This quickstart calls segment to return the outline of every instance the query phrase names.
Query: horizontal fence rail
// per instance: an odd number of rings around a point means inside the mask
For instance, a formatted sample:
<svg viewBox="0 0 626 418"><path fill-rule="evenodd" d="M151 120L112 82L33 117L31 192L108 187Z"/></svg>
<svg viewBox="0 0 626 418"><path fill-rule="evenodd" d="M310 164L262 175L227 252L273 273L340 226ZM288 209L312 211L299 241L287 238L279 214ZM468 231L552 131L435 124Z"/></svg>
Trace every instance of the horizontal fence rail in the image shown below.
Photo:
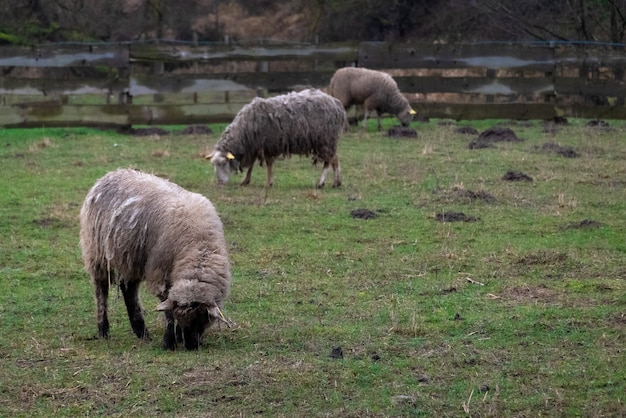
<svg viewBox="0 0 626 418"><path fill-rule="evenodd" d="M325 89L336 69L345 66L357 66L385 71L392 75L421 118L483 119L488 118L531 119L552 119L558 117L626 119L624 73L626 66L625 47L620 45L516 44L503 43L483 44L405 44L378 42L311 44L223 44L199 45L172 43L79 44L55 44L26 47L0 47L0 126L7 127L122 125L152 124L157 125L229 122L243 106L257 96L269 96L310 87Z"/></svg>

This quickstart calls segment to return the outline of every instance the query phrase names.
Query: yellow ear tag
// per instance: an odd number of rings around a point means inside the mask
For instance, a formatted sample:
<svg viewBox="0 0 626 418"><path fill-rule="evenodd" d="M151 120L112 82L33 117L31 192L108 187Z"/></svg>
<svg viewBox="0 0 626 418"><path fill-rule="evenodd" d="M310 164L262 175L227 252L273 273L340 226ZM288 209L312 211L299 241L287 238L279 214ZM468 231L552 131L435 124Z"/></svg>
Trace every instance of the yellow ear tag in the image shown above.
<svg viewBox="0 0 626 418"><path fill-rule="evenodd" d="M231 160L235 159L235 156L231 153L229 152L227 155L227 159Z"/></svg>
<svg viewBox="0 0 626 418"><path fill-rule="evenodd" d="M410 114L412 115L417 113L416 112L415 110L411 108L410 110Z"/></svg>

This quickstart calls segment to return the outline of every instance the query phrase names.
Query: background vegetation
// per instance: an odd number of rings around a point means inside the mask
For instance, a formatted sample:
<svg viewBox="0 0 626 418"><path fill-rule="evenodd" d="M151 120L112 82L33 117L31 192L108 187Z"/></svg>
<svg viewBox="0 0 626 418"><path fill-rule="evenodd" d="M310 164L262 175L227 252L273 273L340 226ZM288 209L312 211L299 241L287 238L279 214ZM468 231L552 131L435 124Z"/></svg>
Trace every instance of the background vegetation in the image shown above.
<svg viewBox="0 0 626 418"><path fill-rule="evenodd" d="M626 24L626 0L567 0L556 2L541 0L516 1L512 0L393 0L317 0L313 1L293 0L181 0L174 2L153 0L0 0L0 43L21 44L54 41L135 41L149 39L174 39L192 41L222 41L226 38L238 40L254 40L268 38L286 41L311 41L317 38L323 42L352 40L365 41L428 41L451 42L466 41L594 41L623 43Z"/></svg>
<svg viewBox="0 0 626 418"><path fill-rule="evenodd" d="M297 156L275 164L275 187L266 191L264 170L256 168L249 188L233 184L216 188L211 167L202 157L215 141L224 125L214 126L215 134L135 137L91 129L0 130L0 363L0 416L338 416L624 416L626 385L626 358L623 353L626 324L625 207L626 146L622 121L608 127L590 127L580 119L563 126L537 123L507 123L523 141L497 143L493 148L469 149L468 143L477 136L456 132L457 124L440 121L414 124L420 138L389 138L378 132L353 129L339 143L345 185L338 189L313 189L320 168ZM224 310L237 327L211 330L199 352L165 352L159 347L163 324L152 295L142 294L153 342L141 342L132 335L120 294L112 293L112 338L107 341L97 340L92 288L80 262L77 214L89 187L107 171L127 165L160 175L212 199L224 222L234 274L233 292ZM467 222L439 222L438 215L454 211L475 219ZM506 171L524 172L534 181L503 181ZM351 217L354 209L369 209L379 217L366 220ZM579 156L570 159L554 151L568 146ZM472 123L480 132L496 124L495 120Z"/></svg>

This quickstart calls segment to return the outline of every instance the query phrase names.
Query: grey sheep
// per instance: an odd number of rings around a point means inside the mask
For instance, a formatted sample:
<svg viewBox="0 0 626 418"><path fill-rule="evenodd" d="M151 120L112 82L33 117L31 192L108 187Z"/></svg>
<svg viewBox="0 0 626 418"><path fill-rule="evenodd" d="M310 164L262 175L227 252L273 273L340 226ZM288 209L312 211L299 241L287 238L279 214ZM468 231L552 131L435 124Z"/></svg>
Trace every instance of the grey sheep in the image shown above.
<svg viewBox="0 0 626 418"><path fill-rule="evenodd" d="M264 162L267 166L267 178L266 187L271 187L273 183L272 165L279 156L299 155L312 156L314 163L320 161L324 164L321 176L316 185L319 189L324 186L328 168L332 165L334 176L333 188L341 185L340 168L337 153L337 145L340 134L347 125L345 110L338 100L318 90L308 89L297 93L294 92L266 99L256 98L240 110L232 122L225 130L211 153L206 157L214 166L218 184L225 184L228 180L230 172L248 168L246 176L241 185L249 184L254 163L258 159L262 167Z"/></svg>
<svg viewBox="0 0 626 418"><path fill-rule="evenodd" d="M163 340L163 348L173 350L179 341L188 349L198 349L202 335L209 326L216 321L228 322L222 314L221 307L230 290L231 280L230 265L221 221L210 201L200 194L190 192L167 180L132 169L118 169L107 174L98 180L87 195L80 212L80 243L84 265L94 284L99 338L109 338L108 297L110 285L118 283L122 293L132 329L138 338L149 339L138 295L139 284L145 280L148 290L162 301L156 309L165 312L166 328Z"/></svg>
<svg viewBox="0 0 626 418"><path fill-rule="evenodd" d="M368 115L375 111L377 114L378 130L381 131L381 113L388 113L396 116L403 126L408 126L415 112L404 95L399 90L396 82L391 76L383 72L363 68L345 67L337 70L331 79L329 87L329 93L341 101L346 110L353 105L364 105L364 111L363 128L365 128Z"/></svg>

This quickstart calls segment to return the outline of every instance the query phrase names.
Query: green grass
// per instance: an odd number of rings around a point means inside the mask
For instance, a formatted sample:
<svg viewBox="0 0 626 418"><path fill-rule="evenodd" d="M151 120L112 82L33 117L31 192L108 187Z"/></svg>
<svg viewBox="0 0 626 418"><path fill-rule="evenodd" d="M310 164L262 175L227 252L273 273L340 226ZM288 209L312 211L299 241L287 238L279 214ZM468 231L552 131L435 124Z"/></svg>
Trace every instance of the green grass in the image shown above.
<svg viewBox="0 0 626 418"><path fill-rule="evenodd" d="M583 120L572 120L557 133L543 133L541 122L507 124L524 142L496 143L496 148L469 150L467 144L474 136L455 133L457 125L471 125L482 131L501 121L413 124L420 138L389 138L375 131L373 120L367 132L354 127L341 140L339 149L343 178L342 188L314 189L321 168L298 156L276 162L274 188L265 190L265 168L255 167L250 187L238 187L243 175L235 175L226 187L216 187L211 165L202 157L214 144L225 125L213 126L216 133L208 137L173 134L162 137L135 137L91 129L0 129L0 416L187 416L303 416L338 417L389 416L498 416L624 416L626 397L626 266L626 160L625 123L611 120L612 130L589 129ZM92 288L82 266L78 241L78 211L88 190L98 178L117 167L134 167L169 178L187 189L204 194L216 205L224 223L235 281L224 311L237 324L232 330L212 328L199 352L165 352L159 347L165 321L154 310L156 298L142 291L147 323L155 340L143 343L132 335L119 291L111 294L111 339L98 341ZM569 159L540 149L546 141L573 147L581 156ZM445 211L460 212L479 219L474 222L439 222L435 216ZM510 182L501 179L509 169L531 175L533 182ZM378 213L376 220L352 219L350 212L361 207ZM343 359L330 358L333 347L342 347Z"/></svg>

